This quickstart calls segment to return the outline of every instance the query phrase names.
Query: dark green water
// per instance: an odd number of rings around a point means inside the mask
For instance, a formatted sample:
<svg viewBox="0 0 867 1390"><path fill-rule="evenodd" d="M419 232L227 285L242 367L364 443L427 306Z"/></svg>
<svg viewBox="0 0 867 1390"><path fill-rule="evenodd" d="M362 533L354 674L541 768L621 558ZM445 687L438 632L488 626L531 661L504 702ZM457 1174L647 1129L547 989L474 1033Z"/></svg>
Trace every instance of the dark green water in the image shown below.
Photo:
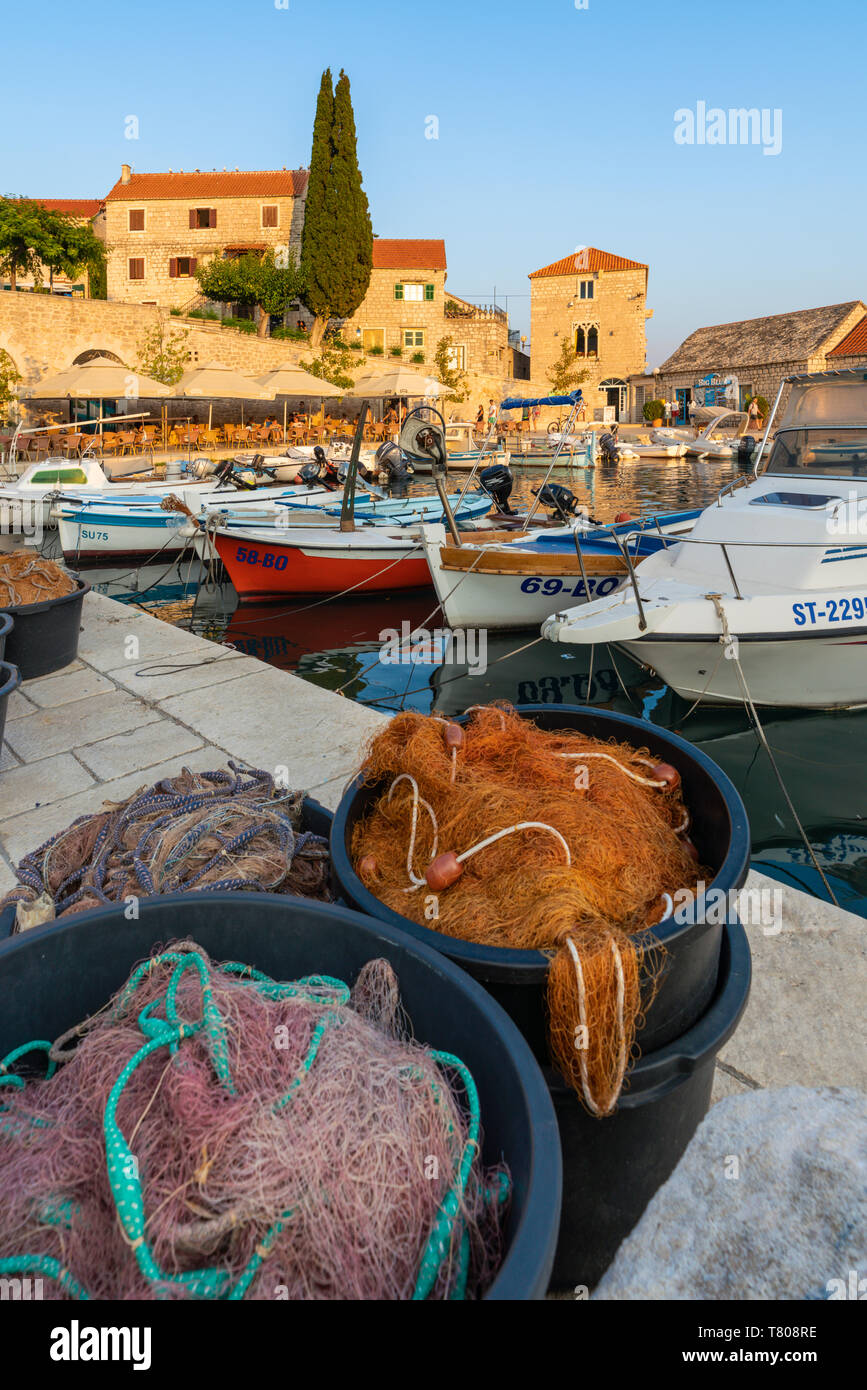
<svg viewBox="0 0 867 1390"><path fill-rule="evenodd" d="M691 707L624 653L607 648L569 648L538 641L538 630L488 634L486 672L475 676L466 666L427 664L387 665L380 661L381 633L406 621L432 630L442 625L432 590L327 603L236 607L235 591L228 585L198 592L192 629L324 687L385 711L408 708L454 714L471 705L503 697L515 703L584 704L638 716L683 734L723 767L743 795L750 817L755 866L825 897L770 763L745 712L732 708ZM793 710L760 711L765 732L794 805L841 905L867 916L867 799L864 791L867 762L867 711L822 713ZM704 506L715 498L720 487L737 475L736 464L721 461L647 460L607 468L558 473L557 481L569 486L593 515L607 522L620 510L637 513ZM198 576L185 565L181 574L158 567L120 578L117 571L88 572L94 585L113 596L152 605L178 604L177 622L188 627ZM541 474L516 479L515 498L525 501ZM429 485L413 484L413 492L429 490Z"/></svg>

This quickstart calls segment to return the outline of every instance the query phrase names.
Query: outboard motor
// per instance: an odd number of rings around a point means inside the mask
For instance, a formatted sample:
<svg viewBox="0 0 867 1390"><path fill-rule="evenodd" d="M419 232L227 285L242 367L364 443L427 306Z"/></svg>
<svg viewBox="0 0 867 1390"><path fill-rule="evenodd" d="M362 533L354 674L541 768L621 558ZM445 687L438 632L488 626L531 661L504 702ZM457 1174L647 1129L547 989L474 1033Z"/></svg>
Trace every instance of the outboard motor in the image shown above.
<svg viewBox="0 0 867 1390"><path fill-rule="evenodd" d="M299 469L298 475L298 480L308 486L312 486L319 481L321 475L322 467L319 461L312 461L305 464Z"/></svg>
<svg viewBox="0 0 867 1390"><path fill-rule="evenodd" d="M479 475L479 482L482 489L490 495L499 511L508 515L515 515L509 504L509 500L513 487L513 475L508 466L503 464L496 464L483 469Z"/></svg>
<svg viewBox="0 0 867 1390"><path fill-rule="evenodd" d="M405 491L411 470L399 446L393 442L387 441L379 446L374 457L374 468L377 473L385 473L387 478L387 484L390 489L396 491Z"/></svg>
<svg viewBox="0 0 867 1390"><path fill-rule="evenodd" d="M600 435L599 442L600 451L604 463L616 463L619 458L619 444L616 435L611 432L606 431Z"/></svg>
<svg viewBox="0 0 867 1390"><path fill-rule="evenodd" d="M737 456L738 466L743 469L751 468L753 455L756 448L756 441L754 437L750 435L745 435L738 439L737 452Z"/></svg>
<svg viewBox="0 0 867 1390"><path fill-rule="evenodd" d="M537 497L542 506L552 511L564 521L568 521L570 517L578 514L581 510L579 501L571 491L560 484L548 483L539 488L533 490L533 496Z"/></svg>

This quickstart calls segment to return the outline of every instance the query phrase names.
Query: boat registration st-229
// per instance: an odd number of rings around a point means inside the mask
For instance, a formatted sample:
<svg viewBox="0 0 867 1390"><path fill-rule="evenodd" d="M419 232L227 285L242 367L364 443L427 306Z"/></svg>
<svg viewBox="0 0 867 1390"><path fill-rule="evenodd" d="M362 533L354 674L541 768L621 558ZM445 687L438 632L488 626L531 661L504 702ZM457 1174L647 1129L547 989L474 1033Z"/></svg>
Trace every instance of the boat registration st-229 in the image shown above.
<svg viewBox="0 0 867 1390"><path fill-rule="evenodd" d="M815 601L793 603L792 610L796 627L823 621L834 622L847 622L863 620L867 611L867 598L860 596L851 596L837 599L829 598L821 606Z"/></svg>

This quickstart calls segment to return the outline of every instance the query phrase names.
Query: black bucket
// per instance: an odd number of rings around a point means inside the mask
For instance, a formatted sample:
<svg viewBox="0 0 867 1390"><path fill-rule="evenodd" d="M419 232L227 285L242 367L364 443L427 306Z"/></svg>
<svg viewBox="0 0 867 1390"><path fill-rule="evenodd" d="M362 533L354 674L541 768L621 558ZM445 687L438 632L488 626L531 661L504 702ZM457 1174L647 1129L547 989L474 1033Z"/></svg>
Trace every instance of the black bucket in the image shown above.
<svg viewBox="0 0 867 1390"><path fill-rule="evenodd" d="M643 1054L630 1070L614 1115L596 1120L583 1109L574 1091L553 1072L545 1070L560 1129L565 1180L560 1233L551 1288L593 1287L610 1264L619 1245L638 1222L652 1196L673 1171L710 1104L716 1056L734 1032L746 1006L750 990L751 960L746 931L737 921L724 929L716 991L705 1013L687 1032L660 1049Z"/></svg>
<svg viewBox="0 0 867 1390"><path fill-rule="evenodd" d="M14 619L10 613L0 611L0 661L3 661L6 640L14 625Z"/></svg>
<svg viewBox="0 0 867 1390"><path fill-rule="evenodd" d="M0 747L2 747L8 702L11 695L20 685L21 681L20 673L17 667L5 661L0 661Z"/></svg>
<svg viewBox="0 0 867 1390"><path fill-rule="evenodd" d="M99 909L53 925L40 927L0 944L0 1057L30 1038L55 1038L98 1009L122 986L134 965L170 939L193 938L216 960L241 960L280 980L323 972L352 983L366 961L383 955L393 964L416 1039L459 1056L472 1072L479 1094L484 1138L482 1156L487 1164L504 1158L512 1172L513 1194L506 1228L504 1261L485 1298L507 1300L541 1298L548 1287L559 1227L562 1184L561 1158L556 1118L543 1077L522 1036L487 992L441 955L389 926L336 905L270 894L194 893L141 899L139 920L126 921L123 906Z"/></svg>
<svg viewBox="0 0 867 1390"><path fill-rule="evenodd" d="M683 796L692 816L691 836L705 864L714 869L712 901L728 904L728 898L717 900L716 894L741 888L749 869L750 839L746 811L738 792L724 772L706 755L679 736L632 717L583 707L522 705L516 711L547 730L572 729L602 740L613 738L650 749L651 753L676 767L681 776ZM365 785L359 776L347 790L335 814L331 834L332 863L340 893L348 905L380 918L439 950L483 983L519 1026L541 1061L547 1061L545 1000L548 959L541 952L487 946L461 940L427 929L392 911L367 890L353 870L350 854L353 826L381 792L379 785ZM713 920L705 922L700 899L693 915L697 921L685 924L670 916L654 929L654 937L666 947L664 973L638 1039L643 1052L658 1048L684 1033L706 1009L716 985L725 911L707 913Z"/></svg>
<svg viewBox="0 0 867 1390"><path fill-rule="evenodd" d="M33 604L8 607L0 611L9 613L14 619L14 630L7 635L6 658L17 665L25 681L58 671L76 659L78 650L83 601L91 586L73 574L78 586L72 593Z"/></svg>

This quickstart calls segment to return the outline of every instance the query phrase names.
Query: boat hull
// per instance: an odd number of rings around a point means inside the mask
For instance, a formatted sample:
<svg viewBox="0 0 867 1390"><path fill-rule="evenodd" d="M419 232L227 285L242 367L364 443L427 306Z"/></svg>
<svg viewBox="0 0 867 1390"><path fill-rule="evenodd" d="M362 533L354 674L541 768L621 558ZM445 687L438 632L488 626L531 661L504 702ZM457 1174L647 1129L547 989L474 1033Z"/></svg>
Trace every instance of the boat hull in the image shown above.
<svg viewBox="0 0 867 1390"><path fill-rule="evenodd" d="M793 706L820 709L855 708L867 705L867 630L856 633L833 635L824 633L786 640L738 637L738 659L750 696L757 706L785 708ZM634 642L618 643L634 658L654 670L673 690L686 699L718 704L744 704L745 694L735 661L726 659L718 636L703 639L664 640L654 636Z"/></svg>
<svg viewBox="0 0 867 1390"><path fill-rule="evenodd" d="M290 596L335 595L351 589L353 593L374 593L430 586L430 570L417 542L407 540L401 545L378 544L374 538L351 547L340 545L339 532L329 545L290 544L259 537L238 538L217 533L213 541L241 601L272 602Z"/></svg>

